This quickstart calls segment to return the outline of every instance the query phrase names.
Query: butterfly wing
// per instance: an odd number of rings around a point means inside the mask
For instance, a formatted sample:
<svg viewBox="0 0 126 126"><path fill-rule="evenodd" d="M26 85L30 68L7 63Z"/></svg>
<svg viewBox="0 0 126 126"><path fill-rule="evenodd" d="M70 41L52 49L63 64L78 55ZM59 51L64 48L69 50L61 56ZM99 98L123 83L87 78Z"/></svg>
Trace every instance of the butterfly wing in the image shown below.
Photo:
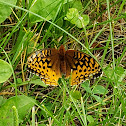
<svg viewBox="0 0 126 126"><path fill-rule="evenodd" d="M60 77L61 77L60 68L59 59L58 50L54 49L42 49L44 50L40 50L35 52L28 57L28 62L27 60L28 66L28 70L33 73L34 73L39 76L44 83L50 85L57 86L58 84L57 82Z"/></svg>
<svg viewBox="0 0 126 126"><path fill-rule="evenodd" d="M71 82L70 81L71 85L75 85L79 84L88 79L94 77L92 78L100 76L102 72L101 68L100 67L100 66L95 59L88 55L82 52L74 50L67 50L66 53L66 60L71 68L72 69Z"/></svg>

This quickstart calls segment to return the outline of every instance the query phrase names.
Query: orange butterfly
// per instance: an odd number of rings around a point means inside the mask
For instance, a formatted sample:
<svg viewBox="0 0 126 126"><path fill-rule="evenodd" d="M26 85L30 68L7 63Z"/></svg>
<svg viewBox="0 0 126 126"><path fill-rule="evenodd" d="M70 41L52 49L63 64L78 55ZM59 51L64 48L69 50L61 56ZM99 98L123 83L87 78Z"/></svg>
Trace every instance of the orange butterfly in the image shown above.
<svg viewBox="0 0 126 126"><path fill-rule="evenodd" d="M63 45L61 45L59 49L59 50L52 48L40 50L35 52L28 57L28 70L37 75L38 75L45 84L56 86L58 85L58 79L62 77L63 74L65 77L69 77L71 74L70 84L72 85L76 85L81 83L87 79L97 77L101 75L102 71L100 66L96 61L95 59L88 55L82 52L74 50L69 50L65 51L65 49Z"/></svg>

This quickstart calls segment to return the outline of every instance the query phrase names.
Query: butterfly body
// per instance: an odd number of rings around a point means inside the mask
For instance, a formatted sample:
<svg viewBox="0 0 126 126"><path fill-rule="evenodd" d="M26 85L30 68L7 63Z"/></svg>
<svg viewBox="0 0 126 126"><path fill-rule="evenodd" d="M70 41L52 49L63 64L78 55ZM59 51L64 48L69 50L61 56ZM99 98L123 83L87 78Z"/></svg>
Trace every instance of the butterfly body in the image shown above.
<svg viewBox="0 0 126 126"><path fill-rule="evenodd" d="M59 56L58 54L59 57L59 61L57 62L60 62L60 69L59 67L61 74L66 76L66 60L65 56L66 58L65 54L66 56L65 52L66 53L65 49L63 45L61 45L58 51Z"/></svg>
<svg viewBox="0 0 126 126"><path fill-rule="evenodd" d="M57 86L58 84L57 82L59 78L61 78L63 74L65 77L69 77L71 74L70 84L73 85L79 84L88 79L92 77L97 77L101 75L102 71L99 65L96 61L95 59L94 59L90 56L82 52L74 50L69 50L65 51L65 49L63 45L61 45L59 49L60 50L54 49L45 49L38 51L35 52L28 57L28 70L34 73L40 77L43 82L49 85Z"/></svg>

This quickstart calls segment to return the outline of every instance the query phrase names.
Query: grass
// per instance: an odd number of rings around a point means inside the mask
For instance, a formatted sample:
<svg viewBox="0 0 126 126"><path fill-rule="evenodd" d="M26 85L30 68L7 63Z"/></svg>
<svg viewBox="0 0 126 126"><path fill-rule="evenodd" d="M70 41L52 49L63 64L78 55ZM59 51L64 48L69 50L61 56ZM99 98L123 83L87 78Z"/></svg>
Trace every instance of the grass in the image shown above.
<svg viewBox="0 0 126 126"><path fill-rule="evenodd" d="M16 108L15 109L20 125L45 126L45 125L56 126L62 125L71 126L69 125L75 126L79 125L86 126L98 126L102 125L107 126L111 125L124 126L126 123L126 93L125 95L126 87L126 60L125 56L126 50L126 27L125 6L126 0L120 0L116 1L110 0L101 0L95 1L92 0L88 1L84 1L75 4L82 4L82 8L78 11L82 13L89 15L90 21L88 25L83 28L79 28L64 19L67 11L72 5L69 3L64 4L61 0L55 8L56 12L51 20L48 20L37 13L34 13L29 10L33 3L31 2L28 3L23 1L15 6L14 4L6 3L13 7L11 15L1 24L0 45L0 58L8 62L12 66L13 74L8 80L0 85L0 103L2 103L2 99L7 99L16 96L23 95L35 99L35 101L29 100L28 104L22 102L23 106L34 103L34 108L30 107L25 116L18 108L15 103ZM103 76L95 80L86 81L82 84L71 87L68 80L63 78L58 80L59 86L56 87L48 86L42 83L38 77L29 74L26 69L27 57L35 50L46 48L58 48L62 44L64 44L66 49L73 49L82 51L87 53L100 62L103 72ZM42 22L31 23L30 13L44 20L40 21ZM51 4L55 4L54 0ZM2 119L1 114L0 117Z"/></svg>

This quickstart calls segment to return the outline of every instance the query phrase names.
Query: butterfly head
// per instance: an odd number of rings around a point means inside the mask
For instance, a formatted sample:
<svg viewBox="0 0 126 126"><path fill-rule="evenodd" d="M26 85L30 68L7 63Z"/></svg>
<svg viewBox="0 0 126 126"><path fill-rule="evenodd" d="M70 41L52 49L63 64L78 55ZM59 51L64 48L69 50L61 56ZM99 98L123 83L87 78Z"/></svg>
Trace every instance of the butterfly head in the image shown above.
<svg viewBox="0 0 126 126"><path fill-rule="evenodd" d="M59 49L60 56L61 55L65 55L65 49L63 45L61 45Z"/></svg>

